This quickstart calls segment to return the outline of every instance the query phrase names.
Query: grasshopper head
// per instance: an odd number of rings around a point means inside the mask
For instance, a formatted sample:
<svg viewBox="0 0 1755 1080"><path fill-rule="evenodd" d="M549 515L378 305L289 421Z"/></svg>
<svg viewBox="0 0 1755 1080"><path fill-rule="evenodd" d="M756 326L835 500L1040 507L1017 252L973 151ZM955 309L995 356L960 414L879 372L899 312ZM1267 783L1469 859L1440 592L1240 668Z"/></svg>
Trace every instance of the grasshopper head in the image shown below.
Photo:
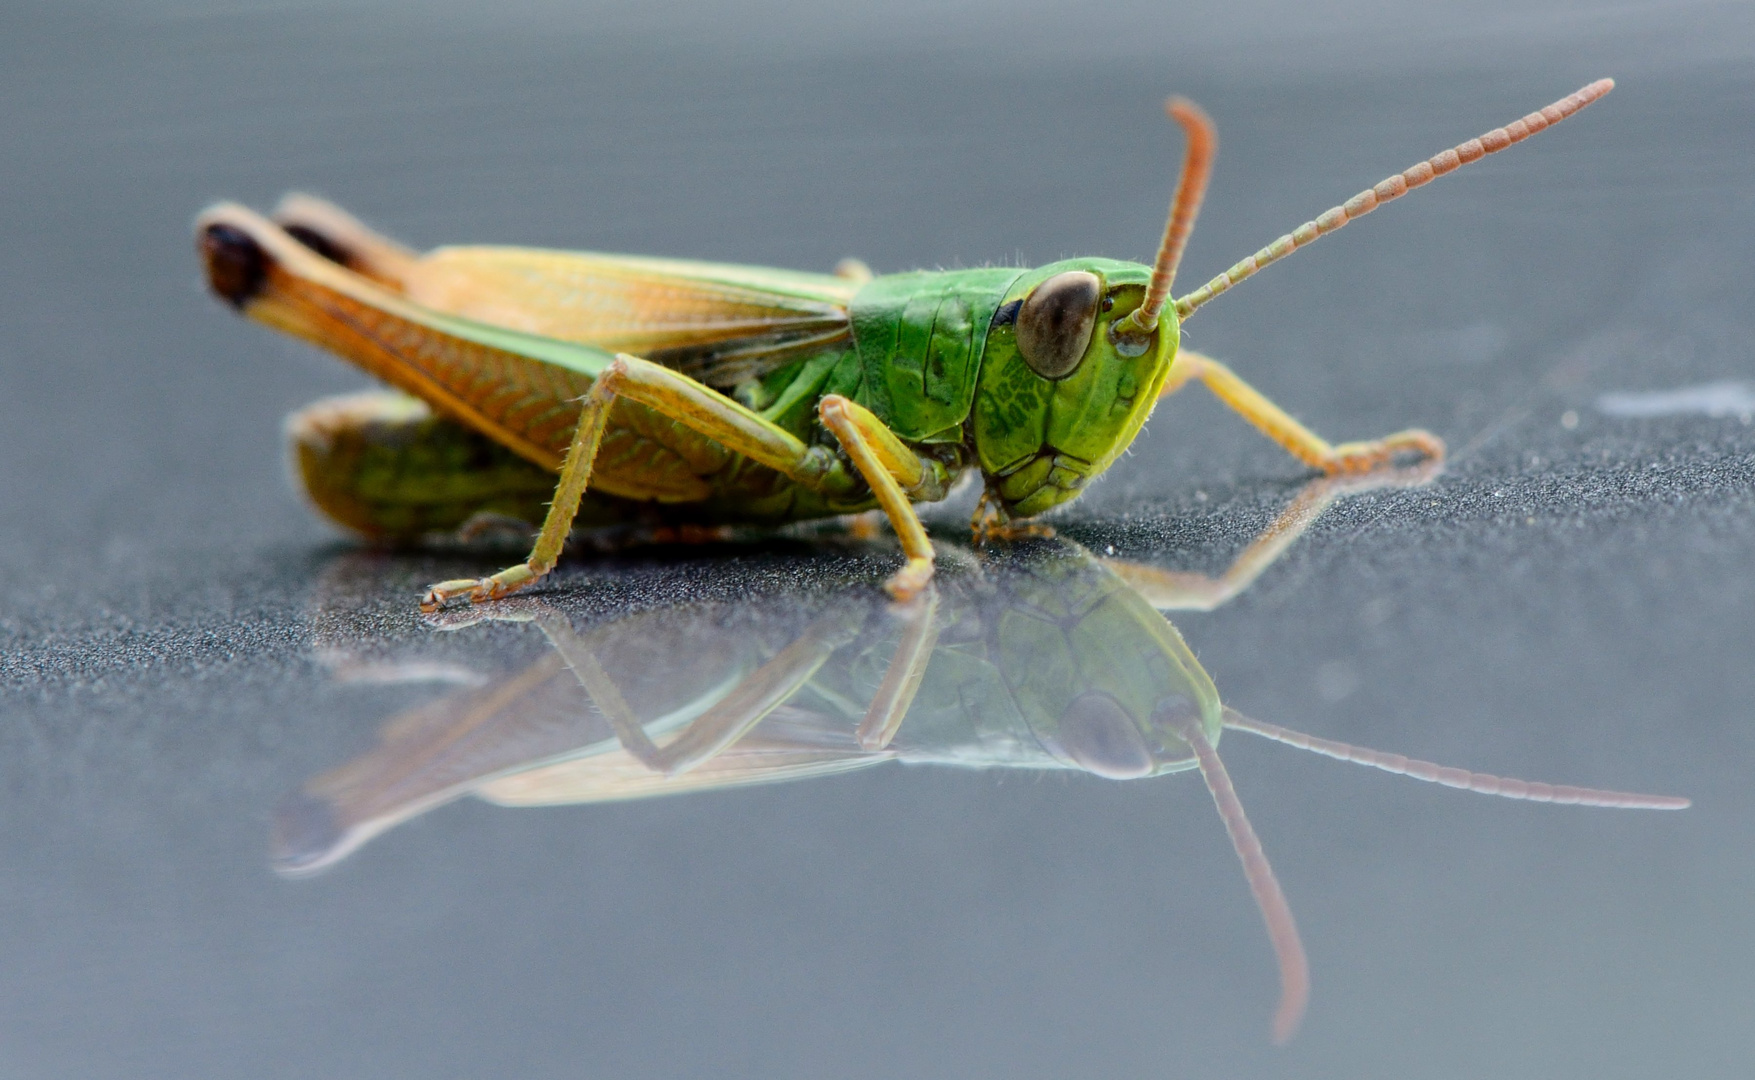
<svg viewBox="0 0 1755 1080"><path fill-rule="evenodd" d="M1103 259L1076 259L1053 264L1021 276L996 314L988 336L972 420L973 443L989 488L1012 515L1029 518L1075 497L1128 447L1149 415L1166 378L1178 344L1178 323L1169 311L1147 335L1129 334L1131 314L1144 302L1151 267Z"/></svg>
<svg viewBox="0 0 1755 1080"><path fill-rule="evenodd" d="M1220 733L1221 706L1216 688L1175 628L1132 587L1077 546L1057 541L1032 548L1034 556L1012 562L1014 569L997 580L1007 604L994 625L995 662L1037 741L1064 764L1108 778L1125 779L1185 770L1195 763L1183 729L1192 721L1215 743Z"/></svg>
<svg viewBox="0 0 1755 1080"><path fill-rule="evenodd" d="M1169 116L1183 127L1188 143L1164 236L1152 267L1097 259L1070 260L1022 276L1014 287L1018 304L1002 304L989 335L973 417L973 439L989 490L1011 516L1032 517L1074 497L1130 445L1159 397L1179 342L1179 311L1167 306L1174 277L1210 177L1216 138L1210 119L1189 101L1174 97L1165 104Z"/></svg>

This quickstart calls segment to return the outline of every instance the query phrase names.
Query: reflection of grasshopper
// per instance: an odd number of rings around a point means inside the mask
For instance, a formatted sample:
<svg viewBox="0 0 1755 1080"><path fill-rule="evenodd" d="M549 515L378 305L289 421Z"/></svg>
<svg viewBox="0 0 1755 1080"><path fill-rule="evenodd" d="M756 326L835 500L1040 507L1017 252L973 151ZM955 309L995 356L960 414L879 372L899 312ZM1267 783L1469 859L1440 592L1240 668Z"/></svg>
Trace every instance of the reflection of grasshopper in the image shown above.
<svg viewBox="0 0 1755 1080"><path fill-rule="evenodd" d="M1306 961L1289 908L1214 748L1223 729L1236 729L1420 779L1515 798L1619 807L1680 808L1687 800L1525 782L1454 769L1320 739L1248 719L1221 704L1216 688L1161 609L1213 607L1247 585L1341 492L1421 476L1379 473L1365 478L1314 480L1222 576L1211 578L1094 558L1076 545L1057 542L949 576L904 607L862 587L832 596L782 595L743 603L651 610L579 632L562 612L537 599L474 607L462 620L534 621L554 647L543 659L501 680L424 705L389 722L379 748L316 779L282 805L276 819L275 859L283 873L307 873L333 864L378 832L464 793L517 806L600 802L826 775L889 760L983 768L1079 769L1118 780L1197 768L1207 783L1241 860L1280 960L1282 991L1274 1035L1289 1038L1302 1013L1308 990ZM687 655L686 671L652 658Z"/></svg>

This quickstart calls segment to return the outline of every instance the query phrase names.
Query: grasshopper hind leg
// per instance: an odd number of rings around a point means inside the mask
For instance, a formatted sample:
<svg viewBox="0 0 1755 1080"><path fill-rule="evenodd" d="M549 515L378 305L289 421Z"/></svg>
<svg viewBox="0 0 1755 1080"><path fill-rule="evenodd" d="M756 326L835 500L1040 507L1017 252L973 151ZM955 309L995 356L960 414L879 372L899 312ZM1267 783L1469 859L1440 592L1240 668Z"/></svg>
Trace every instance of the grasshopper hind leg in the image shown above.
<svg viewBox="0 0 1755 1080"><path fill-rule="evenodd" d="M818 494L834 512L858 511L877 501L899 536L907 561L885 587L904 603L921 593L933 574L933 549L909 499L940 499L954 478L951 464L919 454L889 431L874 414L840 395L828 394L819 402L818 415L851 459L851 466L823 445L807 445L796 436L730 398L675 371L631 355L617 354L586 395L546 518L526 561L485 578L449 580L432 585L422 600L420 609L431 614L455 599L494 600L529 586L553 570L587 488L614 404L629 400L689 429L726 450L777 472L790 482Z"/></svg>
<svg viewBox="0 0 1755 1080"><path fill-rule="evenodd" d="M296 485L323 515L341 527L374 542L393 545L412 544L431 536L456 536L487 520L534 528L542 522L554 484L553 474L527 461L476 432L435 413L422 401L394 391L368 391L323 399L290 414L285 425L291 471ZM577 524L587 526L620 524L629 519L633 506L594 496L583 505Z"/></svg>
<svg viewBox="0 0 1755 1080"><path fill-rule="evenodd" d="M283 198L272 214L273 220L303 245L332 262L358 273L398 293L405 293L405 284L419 258L416 252L374 231L334 204L308 195L293 193Z"/></svg>

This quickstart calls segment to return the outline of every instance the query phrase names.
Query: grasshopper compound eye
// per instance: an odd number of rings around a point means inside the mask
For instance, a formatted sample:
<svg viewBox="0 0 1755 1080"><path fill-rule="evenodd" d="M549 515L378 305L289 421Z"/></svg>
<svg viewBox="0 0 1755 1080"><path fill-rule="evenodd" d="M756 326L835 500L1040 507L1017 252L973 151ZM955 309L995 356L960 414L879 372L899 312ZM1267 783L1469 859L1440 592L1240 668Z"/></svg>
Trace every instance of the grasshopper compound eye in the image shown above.
<svg viewBox="0 0 1755 1080"><path fill-rule="evenodd" d="M1051 277L1036 287L1024 301L1019 310L1016 323L1016 339L1019 352L1034 371L1046 379L1061 379L1071 374L1079 365L1091 341L1097 317L1102 284L1097 275L1087 271L1068 271Z"/></svg>

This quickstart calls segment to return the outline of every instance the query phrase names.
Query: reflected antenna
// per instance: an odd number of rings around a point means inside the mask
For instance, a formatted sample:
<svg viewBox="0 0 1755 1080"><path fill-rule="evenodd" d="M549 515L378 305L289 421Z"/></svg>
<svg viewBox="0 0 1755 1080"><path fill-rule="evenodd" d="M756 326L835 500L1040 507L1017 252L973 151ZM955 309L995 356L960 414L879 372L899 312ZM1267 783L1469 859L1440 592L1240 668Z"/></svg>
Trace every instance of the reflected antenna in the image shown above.
<svg viewBox="0 0 1755 1080"><path fill-rule="evenodd" d="M1284 1045L1296 1031L1307 1008L1310 986L1308 961L1289 905L1261 845L1248 820L1225 767L1201 727L1198 716L1191 715L1174 720L1178 735L1189 745L1243 867L1245 877L1265 923L1278 962L1282 994L1272 1024L1273 1042Z"/></svg>
<svg viewBox="0 0 1755 1080"><path fill-rule="evenodd" d="M1631 793L1515 779L1461 769L1312 736L1249 718L1226 706L1221 719L1225 728L1246 732L1335 759L1366 765L1391 773L1482 794L1529 801L1614 808L1672 810L1688 808L1692 801L1683 797Z"/></svg>

